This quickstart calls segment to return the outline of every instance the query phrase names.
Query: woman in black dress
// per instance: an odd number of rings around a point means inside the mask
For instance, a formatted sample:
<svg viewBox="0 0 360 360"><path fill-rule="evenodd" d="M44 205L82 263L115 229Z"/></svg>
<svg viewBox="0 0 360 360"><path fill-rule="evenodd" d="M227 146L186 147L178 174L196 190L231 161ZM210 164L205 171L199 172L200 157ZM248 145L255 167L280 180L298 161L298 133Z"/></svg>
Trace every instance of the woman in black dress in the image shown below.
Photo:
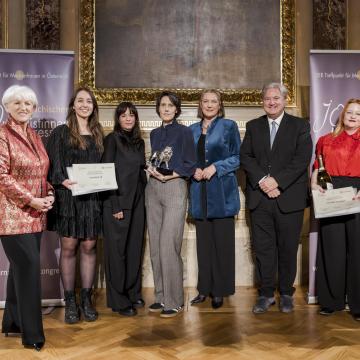
<svg viewBox="0 0 360 360"><path fill-rule="evenodd" d="M115 111L114 131L107 136L104 142L104 152L102 161L108 163L115 163L116 174L118 189L113 191L106 192L103 205L104 241L107 305L119 314L127 316L133 316L137 314L136 307L145 306L141 294L141 264L144 234L144 220L145 216L144 191L146 183L144 142L141 136L137 108L131 102L121 102Z"/></svg>
<svg viewBox="0 0 360 360"><path fill-rule="evenodd" d="M74 183L69 180L66 169L74 164L89 163L100 163L103 149L103 131L98 119L98 106L95 98L91 91L85 88L79 88L70 101L66 124L58 126L52 133L47 144L47 149L50 161L49 180L55 189L55 201L53 214L53 230L57 231L61 238L60 272L65 294L65 322L71 324L78 322L80 318L80 311L76 302L75 287L76 253L78 248L80 252L80 268L82 287L80 295L80 308L86 321L95 321L98 315L91 302L91 295L95 272L96 258L96 240L101 231L102 224L100 200L97 193L76 196L72 196L71 187Z"/></svg>

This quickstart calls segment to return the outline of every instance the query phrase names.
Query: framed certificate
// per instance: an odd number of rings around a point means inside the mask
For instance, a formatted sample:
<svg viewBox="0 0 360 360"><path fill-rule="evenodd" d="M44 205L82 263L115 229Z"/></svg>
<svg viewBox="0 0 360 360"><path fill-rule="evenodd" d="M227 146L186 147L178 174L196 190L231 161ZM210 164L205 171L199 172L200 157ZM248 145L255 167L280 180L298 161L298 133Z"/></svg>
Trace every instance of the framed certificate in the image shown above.
<svg viewBox="0 0 360 360"><path fill-rule="evenodd" d="M115 169L114 163L96 163L94 164L75 164L71 167L67 167L68 176L70 180L76 182L76 184L72 185L72 195L75 196L97 192L105 191L110 190L114 190L118 188L116 180Z"/></svg>

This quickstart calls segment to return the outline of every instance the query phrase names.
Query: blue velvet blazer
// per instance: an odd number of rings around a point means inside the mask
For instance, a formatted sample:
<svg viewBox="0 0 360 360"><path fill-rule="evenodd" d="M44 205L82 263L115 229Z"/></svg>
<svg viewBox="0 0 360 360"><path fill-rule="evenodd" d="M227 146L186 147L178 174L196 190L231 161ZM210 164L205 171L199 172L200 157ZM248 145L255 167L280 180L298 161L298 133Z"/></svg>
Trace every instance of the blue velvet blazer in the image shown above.
<svg viewBox="0 0 360 360"><path fill-rule="evenodd" d="M234 216L238 214L240 207L240 201L237 180L235 172L240 166L240 145L241 143L239 131L236 123L232 120L217 117L211 124L207 131L205 143L205 160L208 167L212 164L216 167L216 172L210 181L206 181L207 205L207 214L202 213L206 210L201 207L201 183L192 178L190 188L190 196L189 211L192 217L196 219L211 218L221 218ZM197 146L202 130L202 121L201 121L190 126L194 137L194 141ZM198 162L197 167L201 167Z"/></svg>

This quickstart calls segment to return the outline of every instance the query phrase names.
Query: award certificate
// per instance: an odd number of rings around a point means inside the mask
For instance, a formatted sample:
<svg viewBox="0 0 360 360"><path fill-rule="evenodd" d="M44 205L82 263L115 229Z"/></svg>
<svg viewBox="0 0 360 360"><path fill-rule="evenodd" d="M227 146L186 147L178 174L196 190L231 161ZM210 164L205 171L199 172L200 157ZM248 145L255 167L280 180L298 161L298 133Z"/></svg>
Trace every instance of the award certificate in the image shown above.
<svg viewBox="0 0 360 360"><path fill-rule="evenodd" d="M72 186L72 195L74 196L104 191L117 189L118 188L116 180L115 169L114 163L96 163L94 164L75 164L71 167L67 167L68 176L71 181L75 181L77 183Z"/></svg>
<svg viewBox="0 0 360 360"><path fill-rule="evenodd" d="M328 190L326 190L324 194L317 190L312 191L315 218L322 218L338 216L352 214L356 213L360 213L360 200L352 200L357 191L352 187L345 187L343 188Z"/></svg>

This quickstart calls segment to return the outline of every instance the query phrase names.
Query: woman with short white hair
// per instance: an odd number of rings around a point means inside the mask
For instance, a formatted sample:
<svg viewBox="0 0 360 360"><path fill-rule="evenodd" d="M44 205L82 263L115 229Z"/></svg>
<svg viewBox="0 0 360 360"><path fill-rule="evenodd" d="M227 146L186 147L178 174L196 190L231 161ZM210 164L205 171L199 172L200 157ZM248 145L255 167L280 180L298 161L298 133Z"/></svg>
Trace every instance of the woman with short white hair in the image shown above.
<svg viewBox="0 0 360 360"><path fill-rule="evenodd" d="M7 294L2 326L2 331L6 336L10 333L21 333L23 345L40 351L45 341L42 322L41 303L40 258L40 247L41 235L46 226L46 212L51 209L54 201L53 189L47 181L47 176L49 165L48 157L40 136L30 127L29 122L38 104L36 95L32 89L26 86L15 85L8 88L3 95L2 102L5 110L9 115L7 121L0 126L0 236L3 247L10 264L7 283Z"/></svg>

